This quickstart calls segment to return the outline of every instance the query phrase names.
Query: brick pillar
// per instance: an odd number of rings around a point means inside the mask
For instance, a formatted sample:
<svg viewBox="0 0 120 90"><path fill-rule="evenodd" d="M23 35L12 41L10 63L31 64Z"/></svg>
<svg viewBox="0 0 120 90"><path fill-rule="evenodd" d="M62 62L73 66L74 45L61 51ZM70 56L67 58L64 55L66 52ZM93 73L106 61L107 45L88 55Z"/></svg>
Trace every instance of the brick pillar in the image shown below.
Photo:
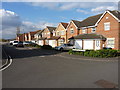
<svg viewBox="0 0 120 90"><path fill-rule="evenodd" d="M95 51L95 40L93 40L93 48Z"/></svg>

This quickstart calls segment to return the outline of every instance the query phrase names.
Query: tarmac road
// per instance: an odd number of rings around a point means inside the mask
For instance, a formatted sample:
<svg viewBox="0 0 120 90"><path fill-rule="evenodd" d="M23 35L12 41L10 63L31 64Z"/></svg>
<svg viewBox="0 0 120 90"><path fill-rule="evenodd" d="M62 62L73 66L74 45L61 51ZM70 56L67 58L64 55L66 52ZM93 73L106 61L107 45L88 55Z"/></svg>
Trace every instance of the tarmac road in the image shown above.
<svg viewBox="0 0 120 90"><path fill-rule="evenodd" d="M111 62L112 61L108 62L101 61L103 62L97 61L91 61L81 60L84 58L78 59L73 59L61 57L60 55L65 55L63 54L67 52L62 52L50 50L32 49L19 48L15 48L10 46L5 47L5 49L10 56L12 57L13 61L13 63L6 69L2 72L3 74L3 88L103 88L103 87L96 85L95 82L102 79L105 80L109 81L113 83L118 84L118 63L117 61Z"/></svg>

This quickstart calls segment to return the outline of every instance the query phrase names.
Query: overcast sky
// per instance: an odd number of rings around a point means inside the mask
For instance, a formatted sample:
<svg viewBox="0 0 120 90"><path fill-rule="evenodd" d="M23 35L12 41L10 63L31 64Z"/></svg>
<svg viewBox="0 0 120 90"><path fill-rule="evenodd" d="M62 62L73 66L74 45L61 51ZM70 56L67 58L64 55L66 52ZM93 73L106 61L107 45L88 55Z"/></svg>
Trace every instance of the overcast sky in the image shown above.
<svg viewBox="0 0 120 90"><path fill-rule="evenodd" d="M2 5L2 9L0 9L0 19L2 19L2 32L0 32L1 33L2 33L3 38L9 39L10 38L15 38L16 32L16 27L20 27L21 33L25 33L31 31L39 30L44 28L47 26L57 26L59 22L68 22L72 19L81 21L82 20L90 16L98 14L103 12L108 9L111 10L117 10L118 8L118 3L114 2L43 2L31 2L33 3L27 2L3 2Z"/></svg>

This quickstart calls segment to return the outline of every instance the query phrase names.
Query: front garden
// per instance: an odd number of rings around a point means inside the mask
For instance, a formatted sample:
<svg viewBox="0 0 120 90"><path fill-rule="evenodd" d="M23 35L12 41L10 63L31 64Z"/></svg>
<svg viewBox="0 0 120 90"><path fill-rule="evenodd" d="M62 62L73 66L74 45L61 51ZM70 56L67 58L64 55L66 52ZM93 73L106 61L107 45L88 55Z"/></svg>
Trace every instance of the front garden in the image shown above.
<svg viewBox="0 0 120 90"><path fill-rule="evenodd" d="M102 58L115 57L120 56L120 50L104 49L100 50L91 50L81 51L77 51L69 50L69 54L78 55L86 56L93 57L98 57Z"/></svg>

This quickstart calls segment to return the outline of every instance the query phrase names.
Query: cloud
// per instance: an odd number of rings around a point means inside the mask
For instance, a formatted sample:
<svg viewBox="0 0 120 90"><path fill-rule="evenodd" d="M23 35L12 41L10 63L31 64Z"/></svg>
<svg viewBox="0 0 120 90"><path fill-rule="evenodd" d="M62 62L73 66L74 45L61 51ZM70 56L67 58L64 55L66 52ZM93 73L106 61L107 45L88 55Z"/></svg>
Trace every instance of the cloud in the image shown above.
<svg viewBox="0 0 120 90"><path fill-rule="evenodd" d="M84 10L78 9L76 11L81 13L88 14L90 13Z"/></svg>
<svg viewBox="0 0 120 90"><path fill-rule="evenodd" d="M1 33L3 38L8 38L6 37L11 38L9 37L13 38L15 36L12 36L16 34L15 33L16 27L20 26L22 23L20 17L15 13L11 11L3 9L0 9L0 20L2 20L2 23L0 23L0 27L3 27L0 29L2 29L0 33L0 35Z"/></svg>
<svg viewBox="0 0 120 90"><path fill-rule="evenodd" d="M117 10L117 7L113 6L99 6L101 7L97 7L90 10L93 12L97 12L96 13L100 12L104 12L106 10Z"/></svg>
<svg viewBox="0 0 120 90"><path fill-rule="evenodd" d="M8 39L17 37L16 36L16 33L17 27L20 27L20 31L21 33L25 33L31 31L33 31L45 28L47 26L54 26L57 24L53 23L52 23L44 21L34 23L29 21L23 21L19 18L21 17L15 13L15 12L3 9L0 9L0 18L2 21L2 23L0 23L0 27L2 27L0 31L0 35L2 35L2 38Z"/></svg>
<svg viewBox="0 0 120 90"><path fill-rule="evenodd" d="M16 27L21 25L21 20L19 16L15 13L14 12L3 9L0 9L0 20L2 20L2 28L4 29L10 27L14 27L12 26Z"/></svg>

